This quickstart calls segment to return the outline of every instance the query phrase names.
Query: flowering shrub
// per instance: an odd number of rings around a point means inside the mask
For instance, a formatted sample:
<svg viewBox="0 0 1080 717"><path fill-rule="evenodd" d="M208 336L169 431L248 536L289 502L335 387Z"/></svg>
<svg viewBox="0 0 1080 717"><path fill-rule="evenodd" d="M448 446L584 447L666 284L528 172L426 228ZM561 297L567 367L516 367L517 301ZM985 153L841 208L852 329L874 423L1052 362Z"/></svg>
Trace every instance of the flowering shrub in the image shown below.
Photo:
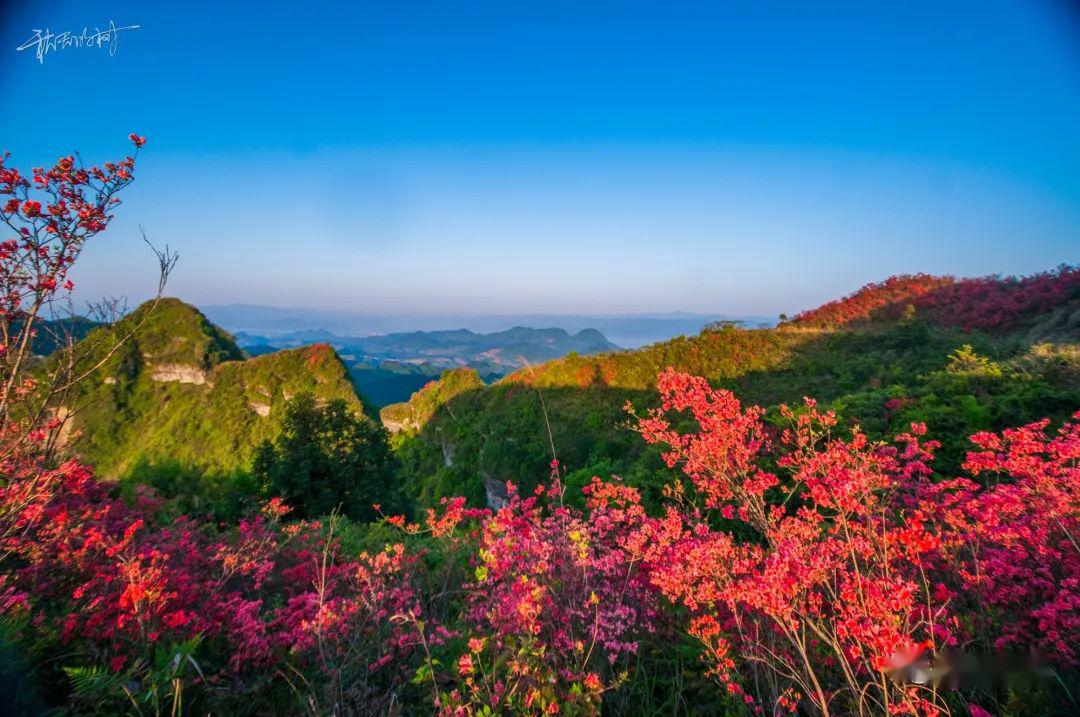
<svg viewBox="0 0 1080 717"><path fill-rule="evenodd" d="M0 501L22 503L4 541L0 604L7 617L20 617L84 656L88 663L106 666L109 671L130 680L145 681L159 649L197 639L217 649L189 678L186 687L239 690L272 688L271 675L289 680L303 673L302 684L293 686L315 712L330 711L329 705L368 705L373 711L411 676L409 657L418 643L414 635L393 623L394 615L422 613L410 580L416 559L400 545L389 545L381 552L343 558L330 525L315 522L281 523L284 507L277 501L224 534L184 518L160 526L154 521L159 502L145 494L131 506L117 499L81 465L71 461L54 470L31 462L2 465L5 478ZM32 502L25 498L30 483L36 484Z"/></svg>
<svg viewBox="0 0 1080 717"><path fill-rule="evenodd" d="M997 434L979 433L970 438L978 450L969 452L965 467L972 475L989 483L984 489L973 480L958 479L930 487L921 497L922 511L936 510L939 520L948 525L949 544L942 547L946 566L957 579L966 603L963 611L976 625L972 632L987 642L986 651L1025 653L1036 649L1053 663L1068 666L1080 665L1080 543L1080 423L1067 423L1053 436L1047 436L1047 420Z"/></svg>
<svg viewBox="0 0 1080 717"><path fill-rule="evenodd" d="M919 299L951 285L956 281L950 277L940 277L924 274L892 276L882 282L868 284L846 297L828 302L819 307L799 313L791 320L793 324L812 325L845 325L865 321L890 306L903 308Z"/></svg>
<svg viewBox="0 0 1080 717"><path fill-rule="evenodd" d="M638 639L654 630L659 604L642 568L641 555L628 547L624 539L641 526L645 518L636 490L595 480L588 488L588 514L563 506L557 461L552 463L552 481L523 498L511 483L506 504L496 512L465 510L461 499L446 502L442 514L429 513L427 527L434 535L463 544L473 576L463 586L465 597L461 618L467 649L456 658L452 688L439 692L437 700L444 715L475 714L486 708L523 713L591 713L597 711L602 693L625 678L625 662L638 651Z"/></svg>
<svg viewBox="0 0 1080 717"><path fill-rule="evenodd" d="M662 407L638 422L645 440L670 447L664 456L670 466L681 466L691 485L675 484L670 491L677 501L647 530L653 582L667 597L691 611L690 632L703 643L714 673L750 705L764 697L764 709L795 708L804 699L824 715L833 712L932 714L937 710L932 692L894 682L888 675L907 666L926 649L936 650L951 639L954 623L946 602L935 598L922 568L924 556L937 546L937 536L926 528L921 514L897 512L894 494L927 474L934 443L920 443L921 427L914 426L898 447L873 446L857 430L848 441L831 436L835 415L818 412L811 400L799 414L783 409L793 424L774 445L761 422L760 408L743 409L730 392L712 390L703 379L669 371L659 377ZM699 429L688 434L673 430L668 413L689 411ZM713 528L714 518L751 527L753 539L738 542L729 530ZM749 675L758 685L755 698L742 683ZM770 457L775 472L764 467Z"/></svg>
<svg viewBox="0 0 1080 717"><path fill-rule="evenodd" d="M1077 664L1079 426L1071 422L1049 437L1046 422L973 438L967 478L931 481L933 449L916 424L893 445L873 444L859 431L841 432L835 416L812 404L782 412L788 428L780 432L764 424L762 412L690 375L666 371L659 378L662 406L637 421L645 440L666 446L665 460L686 478L669 484L660 514L647 515L637 491L616 481L587 484L585 511L565 507L558 475L527 498L509 486L507 503L497 511L469 509L462 499L447 500L418 525L393 517L407 538L374 551L346 552L338 538L340 519L288 522L288 508L278 499L229 528L181 518L163 522L163 504L148 489L123 502L77 461L54 467L24 451L0 464L0 502L7 520L0 546L0 610L5 619L71 656L72 706L94 711L120 711L131 701L160 712L178 700L214 711L246 698L287 711L382 713L418 690L441 714L528 713L596 714L606 693L635 678L640 641L678 625L699 642L708 671L750 712L939 714L946 712L948 690L909 679L948 649L982 645L985 651L1038 649L1054 665ZM464 560L468 571L426 575L434 564L406 544L420 538L445 561Z"/></svg>

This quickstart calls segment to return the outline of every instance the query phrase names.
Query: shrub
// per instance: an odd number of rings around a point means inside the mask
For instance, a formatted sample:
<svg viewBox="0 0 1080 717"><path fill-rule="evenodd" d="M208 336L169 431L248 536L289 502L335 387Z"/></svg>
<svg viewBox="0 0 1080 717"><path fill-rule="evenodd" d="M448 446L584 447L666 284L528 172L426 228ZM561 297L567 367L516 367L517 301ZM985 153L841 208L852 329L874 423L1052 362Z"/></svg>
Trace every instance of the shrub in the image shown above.
<svg viewBox="0 0 1080 717"><path fill-rule="evenodd" d="M326 515L336 510L355 520L366 521L376 517L375 503L384 504L387 510L398 510L402 506L398 489L394 482L393 461L384 429L362 415L356 415L342 399L320 405L311 393L303 393L292 398L286 406L282 432L276 441L263 443L256 455L252 469L267 496L283 498L302 519Z"/></svg>

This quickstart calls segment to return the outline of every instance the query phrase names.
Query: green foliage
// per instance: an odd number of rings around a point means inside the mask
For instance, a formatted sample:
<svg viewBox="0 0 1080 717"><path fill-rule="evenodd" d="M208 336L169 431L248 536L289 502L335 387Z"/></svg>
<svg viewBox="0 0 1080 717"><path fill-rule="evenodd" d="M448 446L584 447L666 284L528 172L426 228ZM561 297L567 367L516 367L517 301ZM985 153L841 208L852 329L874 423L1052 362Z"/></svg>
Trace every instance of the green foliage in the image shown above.
<svg viewBox="0 0 1080 717"><path fill-rule="evenodd" d="M63 668L65 673L69 677L74 698L79 701L90 705L93 709L103 709L111 702L116 702L117 695L123 698L123 680L98 664L91 666L76 666Z"/></svg>
<svg viewBox="0 0 1080 717"><path fill-rule="evenodd" d="M718 681L705 675L705 664L702 660L700 645L682 633L665 639L651 639L643 642L629 672L628 679L614 691L605 693L602 705L602 715L638 715L659 717L669 715L714 715L718 717L748 717L754 713L740 697L730 695Z"/></svg>
<svg viewBox="0 0 1080 717"><path fill-rule="evenodd" d="M78 387L73 403L76 410L72 424L70 450L96 467L98 475L114 479L149 476L153 467L167 467L170 476L204 477L219 484L248 470L257 445L278 435L288 398L306 391L323 401L342 399L354 411L363 408L343 363L329 346L321 345L283 351L246 360L230 337L205 319L199 311L176 300L163 300L151 314L146 304L111 329L99 329L87 336L87 368L106 358L105 352L113 339L135 332L129 341Z"/></svg>
<svg viewBox="0 0 1080 717"><path fill-rule="evenodd" d="M387 361L379 363L373 362L362 362L352 363L349 368L353 382L364 397L380 408L406 399L438 376L441 371L433 370L427 365L417 366Z"/></svg>
<svg viewBox="0 0 1080 717"><path fill-rule="evenodd" d="M683 337L639 350L588 357L570 356L512 375L489 387L453 392L437 384L417 394L410 403L383 409L384 422L401 429L405 415L413 421L395 437L394 446L402 462L402 484L418 506L434 505L442 496L466 495L473 504L483 505L490 491L511 480L527 491L546 477L552 455L538 391L542 391L557 456L565 471L568 499L576 502L578 489L594 475L606 478L616 475L642 491L647 506L654 506L668 474L657 453L629 430L624 405L628 401L640 410L654 405L655 375L666 366L706 376L716 385L733 390L744 402L770 407L797 403L810 395L837 411L848 425L860 424L872 438L887 438L906 430L912 421L926 421L934 438L943 441L939 470L955 470L969 447L966 436L980 430L995 430L1049 416L1060 420L1080 406L1080 350L1074 345L1038 345L1029 349L1019 337L999 337L932 326L914 317L898 324L852 330L811 330L786 327L770 330L747 330L728 325L710 327L695 337Z"/></svg>
<svg viewBox="0 0 1080 717"><path fill-rule="evenodd" d="M172 516L210 516L216 520L231 523L257 509L261 492L258 480L247 471L217 472L206 472L187 464L166 460L154 462L139 460L119 481L120 493L130 501L134 500L139 486L151 486L158 495L167 499L164 509Z"/></svg>
<svg viewBox="0 0 1080 717"><path fill-rule="evenodd" d="M196 637L181 643L157 648L152 659L147 661L139 660L122 671L111 671L99 665L63 667L70 681L73 704L91 714L166 715L177 717L185 713L184 690L196 678L203 678L202 670L194 656L202 638Z"/></svg>
<svg viewBox="0 0 1080 717"><path fill-rule="evenodd" d="M1080 353L1075 346L1054 347L1042 345L994 359L976 352L970 345L964 345L948 355L942 367L875 390L849 394L835 401L832 407L851 422L857 422L872 436L885 437L901 433L913 422L922 422L942 444L935 466L941 473L952 474L958 470L970 446L965 437L979 431L988 430L997 431L1047 417L1061 422L1080 407L1080 383L1071 378L1080 375Z"/></svg>
<svg viewBox="0 0 1080 717"><path fill-rule="evenodd" d="M344 400L336 399L322 406L311 393L303 393L293 398L286 407L282 432L274 442L266 441L261 445L254 460L252 472L260 482L264 495L282 497L298 518L311 518L337 511L354 520L367 521L377 517L372 504L381 504L389 513L403 508L394 480L394 468L385 429L352 410Z"/></svg>
<svg viewBox="0 0 1080 717"><path fill-rule="evenodd" d="M42 645L28 644L34 641L20 640L19 636L26 633L28 619L26 615L9 613L0 619L0 693L3 697L3 704L0 713L18 715L37 715L47 712L42 696L46 691L43 687L42 671L38 670L31 653L41 652ZM46 641L45 635L38 635L38 639L45 645Z"/></svg>

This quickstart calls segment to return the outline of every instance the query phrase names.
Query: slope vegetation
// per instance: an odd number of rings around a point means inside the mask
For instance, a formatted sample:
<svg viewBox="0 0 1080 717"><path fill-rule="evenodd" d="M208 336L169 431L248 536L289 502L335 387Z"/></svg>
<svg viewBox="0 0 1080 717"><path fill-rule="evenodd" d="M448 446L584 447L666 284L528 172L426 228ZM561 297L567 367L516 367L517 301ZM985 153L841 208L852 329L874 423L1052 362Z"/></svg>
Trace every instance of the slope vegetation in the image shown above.
<svg viewBox="0 0 1080 717"><path fill-rule="evenodd" d="M664 482L665 467L657 454L627 429L626 403L638 409L653 405L656 373L668 367L707 377L716 385L733 390L744 401L772 408L813 396L838 411L848 426L858 423L875 438L901 432L913 421L927 421L933 436L944 438L939 470L952 469L967 450L964 436L979 430L1003 428L1047 415L1061 419L1080 408L1080 328L1074 318L1079 271L1065 267L1036 277L968 280L902 276L871 286L772 330L723 327L632 351L567 357L513 373L495 384L447 391L440 381L415 395L409 403L384 408L384 421L398 432L394 442L404 465L403 482L419 505L431 504L446 495L465 494L477 504L497 502L507 479L527 488L546 477L551 459L557 456L571 490L594 475L619 475L648 493Z"/></svg>
<svg viewBox="0 0 1080 717"><path fill-rule="evenodd" d="M109 345L113 337L125 335L138 326L132 338L79 388L69 449L95 466L100 476L118 478L166 468L225 474L246 470L258 443L277 434L285 401L301 392L310 392L323 401L341 397L358 411L363 409L344 365L330 346L317 345L265 355L247 360L229 335L209 322L198 310L176 299L166 299L149 316L145 305L111 329L97 329L84 339L92 347ZM101 358L101 351L91 347L89 364Z"/></svg>

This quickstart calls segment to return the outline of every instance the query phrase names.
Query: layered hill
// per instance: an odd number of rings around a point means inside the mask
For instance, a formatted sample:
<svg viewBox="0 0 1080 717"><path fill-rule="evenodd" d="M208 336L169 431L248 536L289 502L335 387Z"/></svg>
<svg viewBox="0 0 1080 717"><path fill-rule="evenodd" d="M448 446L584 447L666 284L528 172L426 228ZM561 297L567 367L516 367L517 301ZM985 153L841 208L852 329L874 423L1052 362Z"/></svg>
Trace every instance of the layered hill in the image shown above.
<svg viewBox="0 0 1080 717"><path fill-rule="evenodd" d="M90 331L80 346L85 366L91 366L106 358L106 350L117 338L131 334L131 338L77 389L68 449L95 466L102 477L119 478L157 470L187 470L213 474L226 474L246 470L259 443L276 434L285 401L303 391L325 400L340 398L360 411L363 405L350 380L347 368L331 347L324 344L273 353L246 360L232 337L209 321L195 308L175 299L164 299L155 306L144 305L115 325Z"/></svg>
<svg viewBox="0 0 1080 717"><path fill-rule="evenodd" d="M545 478L554 447L572 488L594 475L618 474L649 492L660 486L665 469L656 454L628 429L627 400L639 409L653 405L656 373L668 367L705 376L716 385L732 389L745 401L770 407L812 396L830 405L850 424L858 423L874 437L884 438L904 430L911 421L926 421L934 435L945 437L940 468L957 465L967 448L962 437L979 430L1001 428L1046 416L1061 418L1080 408L1080 323L1077 270L1064 267L1035 277L958 280L947 277L899 277L863 288L849 297L808 312L772 330L721 326L637 350L567 357L515 372L488 388L455 374L417 393L408 404L384 408L383 421L398 432L395 441L404 465L403 482L420 505L454 493L464 493L477 503L498 501L500 486L508 480L527 486ZM462 392L441 384L448 380L472 385Z"/></svg>
<svg viewBox="0 0 1080 717"><path fill-rule="evenodd" d="M560 328L539 329L524 327L515 327L508 330L484 334L478 334L468 330L398 333L364 339L356 346L370 356L405 359L451 358L463 363L483 361L498 365L516 368L521 366L522 359L529 361L546 361L573 352L589 354L618 349L596 329L584 329L573 335Z"/></svg>
<svg viewBox="0 0 1080 717"><path fill-rule="evenodd" d="M478 363L504 367L509 370L521 367L523 360L533 362L550 360L574 352L589 354L619 349L595 329L584 329L573 335L560 328L539 329L524 327L516 327L508 330L489 333L476 333L468 329L395 333L365 337L338 336L323 330L300 331L276 336L264 336L242 333L236 337L241 346L259 349L263 347L290 348L318 342L330 344L344 353L355 355L358 359L387 360L441 364L450 367Z"/></svg>
<svg viewBox="0 0 1080 717"><path fill-rule="evenodd" d="M495 380L525 365L539 363L571 354L589 355L619 349L597 330L586 328L572 334L561 328L539 328L519 327L488 333L477 333L467 329L453 330L402 332L363 337L339 336L324 330L306 330L271 336L239 333L236 340L248 353L254 355L321 342L328 343L337 350L350 367L354 381L368 399L380 406L405 400L414 392L447 370L462 367L474 368L485 381Z"/></svg>

